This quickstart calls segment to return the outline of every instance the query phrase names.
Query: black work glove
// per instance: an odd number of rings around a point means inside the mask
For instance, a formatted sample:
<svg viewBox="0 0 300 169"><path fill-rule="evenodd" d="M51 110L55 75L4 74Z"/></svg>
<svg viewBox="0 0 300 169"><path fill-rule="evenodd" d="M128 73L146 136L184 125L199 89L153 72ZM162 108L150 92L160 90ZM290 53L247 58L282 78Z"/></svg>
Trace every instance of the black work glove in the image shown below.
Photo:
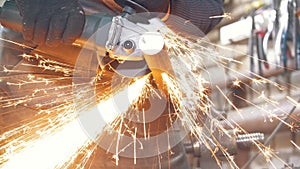
<svg viewBox="0 0 300 169"><path fill-rule="evenodd" d="M23 18L22 24L23 26L23 35L25 40L31 41L35 44L41 45L45 44L51 46L56 46L62 43L72 43L81 35L85 21L85 17L84 12L81 6L77 0L16 0L20 13Z"/></svg>
<svg viewBox="0 0 300 169"><path fill-rule="evenodd" d="M127 6L128 6L132 7L137 10L137 12L146 12L142 10L133 4L136 3L140 5L146 9L150 12L157 12L166 13L168 10L169 4L169 0L115 0L116 3L122 7ZM134 3L132 3L133 1Z"/></svg>

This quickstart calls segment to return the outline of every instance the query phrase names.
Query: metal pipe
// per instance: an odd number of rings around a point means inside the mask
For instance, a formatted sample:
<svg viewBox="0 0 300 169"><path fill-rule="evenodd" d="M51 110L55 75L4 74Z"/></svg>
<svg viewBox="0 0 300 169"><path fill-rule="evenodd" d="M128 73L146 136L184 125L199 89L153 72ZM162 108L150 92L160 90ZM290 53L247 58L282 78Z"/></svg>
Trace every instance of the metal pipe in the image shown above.
<svg viewBox="0 0 300 169"><path fill-rule="evenodd" d="M260 133L238 134L237 136L232 135L231 137L226 136L228 135L223 135L219 133L215 136L218 141L226 150L229 154L236 154L237 149L249 149L253 144L253 142L264 142L264 133ZM185 148L186 153L192 154L196 157L207 157L211 155L211 153L207 148L200 140L195 140L197 139L193 138L192 139L183 143ZM217 152L216 154L221 158L225 155L221 152ZM211 145L211 147L215 147L215 145Z"/></svg>
<svg viewBox="0 0 300 169"><path fill-rule="evenodd" d="M290 115L294 112L297 107L296 104L289 112L286 117L283 117L285 118L281 120L275 128L270 135L266 140L264 144L265 145L267 146L278 132L281 128L285 122L287 122L288 119ZM241 169L245 169L256 159L259 154L257 151L256 154L249 159ZM299 103L300 99L298 99L297 103Z"/></svg>
<svg viewBox="0 0 300 169"><path fill-rule="evenodd" d="M226 129L227 128L238 127L238 126L251 133L254 132L271 133L281 121L278 118L283 119L288 116L289 112L292 110L295 105L285 99L283 99L278 101L278 104L275 105L270 103L265 103L264 106L264 110L259 111L258 108L253 106L241 109L239 110L242 114L242 116L238 115L236 111L232 111L227 114L227 120L234 126L230 126L225 123L226 122L223 123ZM300 119L300 107L296 107L293 113L288 117L287 122L288 123L294 122L299 123ZM285 130L289 129L289 127L285 125L283 125L281 130Z"/></svg>

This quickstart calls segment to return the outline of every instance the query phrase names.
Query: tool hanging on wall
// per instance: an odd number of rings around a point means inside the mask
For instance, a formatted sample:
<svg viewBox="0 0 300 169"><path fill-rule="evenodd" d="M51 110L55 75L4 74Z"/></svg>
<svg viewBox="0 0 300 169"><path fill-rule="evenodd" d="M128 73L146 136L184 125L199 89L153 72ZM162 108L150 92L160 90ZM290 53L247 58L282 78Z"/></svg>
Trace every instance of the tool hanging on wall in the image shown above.
<svg viewBox="0 0 300 169"><path fill-rule="evenodd" d="M265 51L264 43L264 38L266 35L267 29L259 23L256 21L255 16L268 9L268 6L264 6L262 7L257 9L253 9L253 10L250 15L252 19L252 25L251 32L249 40L249 46L250 66L250 71L253 73L257 73L255 68L256 68L255 60L256 60L257 60L258 71L257 69L259 75L263 76L263 72L265 69L269 69L269 65L267 57L267 53ZM256 52L256 56L255 53L255 51Z"/></svg>
<svg viewBox="0 0 300 169"><path fill-rule="evenodd" d="M272 49L274 51L275 42L274 39L277 35L278 25L278 19L277 15L278 13L275 7L275 3L273 2L270 7L269 11L269 15L267 27L265 34L263 37L263 45L262 43L263 52L266 56ZM279 59L275 59L274 57L275 64L278 65L279 65L280 61ZM272 40L272 48L269 48L269 41Z"/></svg>
<svg viewBox="0 0 300 169"><path fill-rule="evenodd" d="M286 70L300 69L300 47L299 22L300 14L299 5L297 0L282 0L280 1L274 1L268 6L263 6L259 8L253 9L249 16L252 18L252 27L249 42L250 67L250 71L262 75L264 74L264 71L270 68L270 63L274 63L277 68L282 68ZM273 45L269 45L270 41L272 41ZM257 66L255 63L255 57L257 60ZM267 12L267 17L263 15Z"/></svg>
<svg viewBox="0 0 300 169"><path fill-rule="evenodd" d="M254 17L255 11L254 9L251 13L251 15L250 15L252 19L251 30L250 37L249 35L248 48L248 54L250 58L250 70L253 74L254 70L254 65L255 67L254 58L254 36L255 26Z"/></svg>
<svg viewBox="0 0 300 169"><path fill-rule="evenodd" d="M275 55L280 58L281 63L280 65L284 67L287 71L288 70L294 69L299 70L300 67L299 62L300 64L299 51L299 23L298 19L297 10L299 5L297 1L298 0L282 0L280 4L279 13L279 29L276 37L275 46Z"/></svg>

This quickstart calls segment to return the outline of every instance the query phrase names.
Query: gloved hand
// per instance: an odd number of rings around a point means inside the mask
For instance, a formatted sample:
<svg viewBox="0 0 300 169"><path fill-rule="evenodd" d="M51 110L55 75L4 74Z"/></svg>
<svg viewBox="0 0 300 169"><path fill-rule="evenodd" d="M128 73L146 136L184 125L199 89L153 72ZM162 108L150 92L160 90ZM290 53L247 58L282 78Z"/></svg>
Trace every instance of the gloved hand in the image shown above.
<svg viewBox="0 0 300 169"><path fill-rule="evenodd" d="M125 5L130 6L136 9L137 10L133 5L133 3L136 3L142 6L148 10L150 12L157 12L166 13L168 10L169 4L169 0L115 0L116 3L122 7L127 6ZM139 11L139 10L136 12L146 12L144 11Z"/></svg>
<svg viewBox="0 0 300 169"><path fill-rule="evenodd" d="M23 26L23 35L25 40L31 41L35 44L41 45L45 44L51 46L56 46L62 43L72 43L77 38L81 35L85 21L85 17L84 12L81 6L77 0L16 0L20 13L23 18L22 24Z"/></svg>

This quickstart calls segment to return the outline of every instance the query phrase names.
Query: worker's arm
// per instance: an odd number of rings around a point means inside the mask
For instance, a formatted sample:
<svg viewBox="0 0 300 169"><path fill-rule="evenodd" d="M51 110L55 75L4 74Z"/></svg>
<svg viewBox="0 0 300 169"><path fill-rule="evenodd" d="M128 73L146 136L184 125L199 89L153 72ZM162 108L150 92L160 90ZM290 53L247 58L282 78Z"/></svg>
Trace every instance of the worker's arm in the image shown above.
<svg viewBox="0 0 300 169"><path fill-rule="evenodd" d="M136 7L138 5L134 5L135 3L142 6L143 7L147 9L147 10L151 12L155 12L166 13L168 10L170 2L170 0L114 0L119 6L123 7L127 5L132 7L132 6ZM138 12L140 12L139 10ZM142 12L144 12L143 10Z"/></svg>
<svg viewBox="0 0 300 169"><path fill-rule="evenodd" d="M220 22L221 18L210 18L213 16L218 16L223 14L223 10L222 6L223 4L223 0L171 0L171 14L178 16L185 19L189 21L200 29L206 34L207 33L215 26Z"/></svg>
<svg viewBox="0 0 300 169"><path fill-rule="evenodd" d="M212 16L219 16L223 14L223 0L115 0L115 2L121 6L130 5L134 2L140 4L151 12L169 13L189 21L194 25L198 27L203 33L207 33L216 25L220 22L221 18L215 18L217 17L212 18ZM173 26L187 26L182 24L181 20L177 20L178 22L177 24L173 17L169 23L173 24Z"/></svg>

